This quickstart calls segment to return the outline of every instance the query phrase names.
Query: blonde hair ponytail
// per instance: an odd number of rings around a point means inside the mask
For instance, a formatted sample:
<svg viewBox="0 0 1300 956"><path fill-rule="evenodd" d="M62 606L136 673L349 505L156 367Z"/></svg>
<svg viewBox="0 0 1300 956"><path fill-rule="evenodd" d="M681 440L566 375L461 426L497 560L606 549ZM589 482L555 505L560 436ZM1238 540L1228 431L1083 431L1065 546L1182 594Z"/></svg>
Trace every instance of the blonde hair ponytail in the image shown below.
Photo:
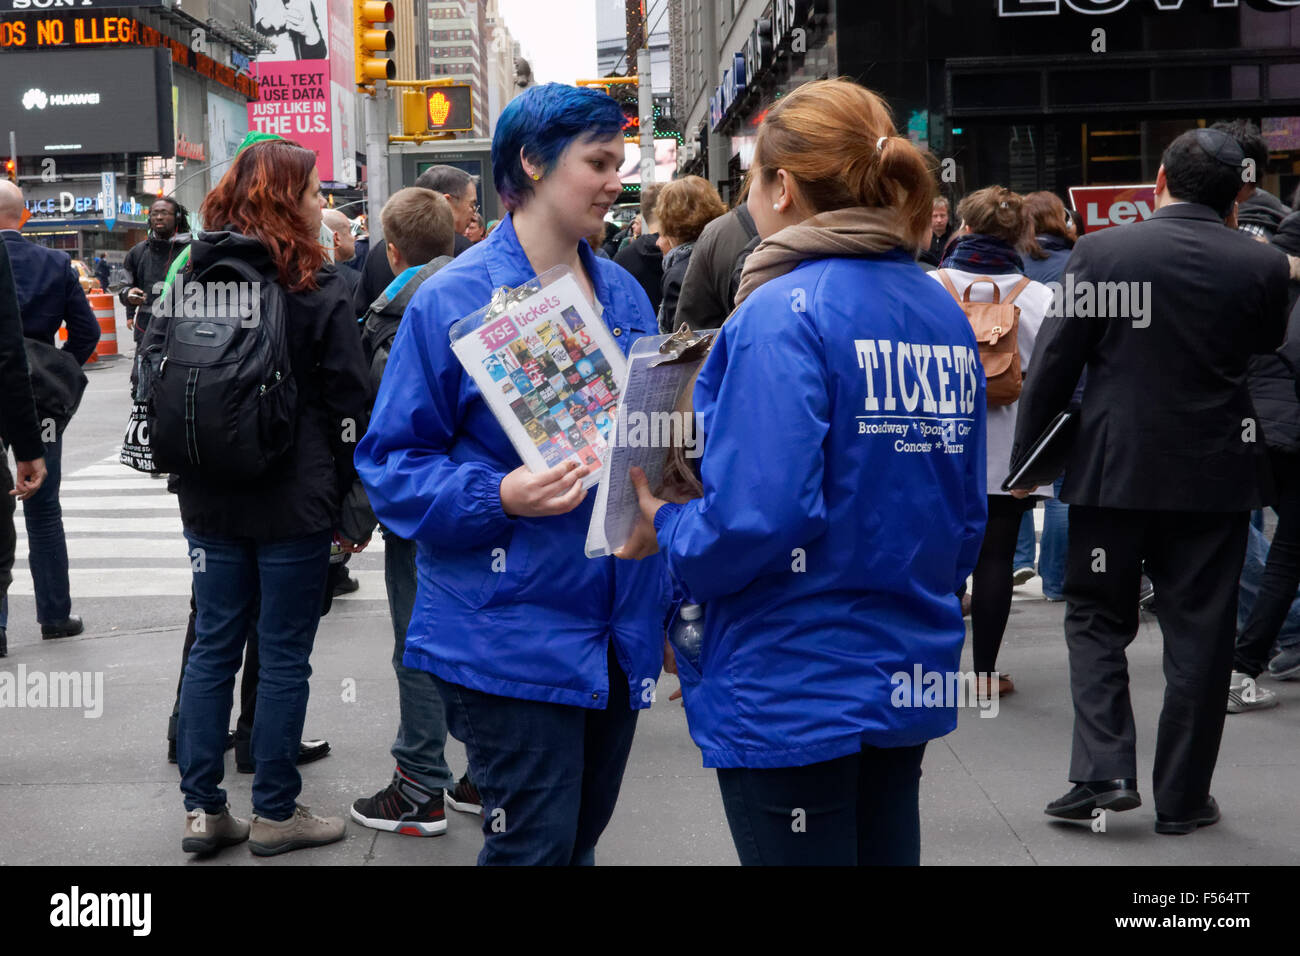
<svg viewBox="0 0 1300 956"><path fill-rule="evenodd" d="M783 168L794 179L812 214L856 206L891 209L897 215L900 233L915 248L928 241L933 200L937 193L932 157L896 133L887 105L879 96L846 78L808 82L774 104L760 127L754 153L754 166L768 180Z"/></svg>

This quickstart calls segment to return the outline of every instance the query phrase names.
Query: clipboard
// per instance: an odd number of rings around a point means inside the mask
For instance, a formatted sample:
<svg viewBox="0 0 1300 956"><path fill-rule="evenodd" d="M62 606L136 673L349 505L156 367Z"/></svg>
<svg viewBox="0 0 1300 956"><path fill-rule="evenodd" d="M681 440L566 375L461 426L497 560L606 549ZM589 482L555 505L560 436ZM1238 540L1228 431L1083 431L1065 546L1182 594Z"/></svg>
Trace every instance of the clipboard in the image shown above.
<svg viewBox="0 0 1300 956"><path fill-rule="evenodd" d="M571 269L560 265L513 289L500 287L486 306L455 322L450 329L451 349L475 383L525 465L537 473L572 459L591 468L582 483L587 489L599 482L608 453L627 363L615 340L581 290Z"/></svg>
<svg viewBox="0 0 1300 956"><path fill-rule="evenodd" d="M1063 473L1074 445L1079 428L1079 411L1074 407L1058 414L1018 463L1013 461L1011 472L1001 486L1001 490L1030 489L1051 484Z"/></svg>
<svg viewBox="0 0 1300 956"><path fill-rule="evenodd" d="M598 490L588 529L584 553L590 558L609 556L623 547L640 517L639 500L628 473L633 466L642 468L651 488L657 488L663 480L671 448L678 442L691 459L702 453L702 438L694 418L687 420L675 410L684 388L690 387L716 338L717 330L694 332L684 325L671 335L646 336L637 340L630 351L625 376L621 383L621 400L606 470Z"/></svg>

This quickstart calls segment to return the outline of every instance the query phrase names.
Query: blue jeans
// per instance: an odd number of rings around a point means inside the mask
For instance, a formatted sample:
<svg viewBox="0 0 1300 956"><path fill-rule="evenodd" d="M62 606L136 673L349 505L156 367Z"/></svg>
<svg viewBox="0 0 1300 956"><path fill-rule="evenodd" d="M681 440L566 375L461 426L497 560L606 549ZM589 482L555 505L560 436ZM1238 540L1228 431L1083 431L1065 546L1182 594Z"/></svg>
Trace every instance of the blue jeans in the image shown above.
<svg viewBox="0 0 1300 956"><path fill-rule="evenodd" d="M187 531L196 605L196 639L185 668L177 732L177 752L186 809L219 812L227 803L227 793L219 786L224 774L224 753L235 679L259 594L256 625L260 654L258 690L251 745L256 768L252 790L253 813L275 821L291 817L301 785L297 762L309 691L309 662L324 598L331 534L326 530L295 539L261 543L246 539L203 538Z"/></svg>
<svg viewBox="0 0 1300 956"><path fill-rule="evenodd" d="M38 621L44 625L65 621L71 613L71 604L67 550L59 498L61 474L61 436L53 442L45 444L45 463L47 476L39 491L23 503L23 515L27 531L30 570L32 575ZM7 595L0 603L0 627L7 627Z"/></svg>
<svg viewBox="0 0 1300 956"><path fill-rule="evenodd" d="M910 747L880 748L865 746L857 754L801 767L763 769L729 768L717 770L726 815L742 865L811 866L920 865L919 783L925 744Z"/></svg>
<svg viewBox="0 0 1300 956"><path fill-rule="evenodd" d="M1019 569L1023 567L1034 568L1036 564L1037 541L1034 520L1033 508L1031 507L1024 515L1021 521L1013 563L1013 568Z"/></svg>
<svg viewBox="0 0 1300 956"><path fill-rule="evenodd" d="M1068 537L1068 506L1059 500L1063 479L1057 479L1053 486L1057 497L1044 500L1044 526L1040 546L1038 570L1041 578L1044 596L1054 599L1063 599L1063 593Z"/></svg>
<svg viewBox="0 0 1300 956"><path fill-rule="evenodd" d="M454 788L455 781L444 756L447 726L443 700L433 675L423 670L407 667L402 663L407 633L417 592L416 543L385 531L385 580L395 641L392 663L397 676L399 700L399 725L391 752L402 772L427 790Z"/></svg>
<svg viewBox="0 0 1300 956"><path fill-rule="evenodd" d="M438 679L452 733L466 745L475 783L482 798L484 843L478 865L594 865L594 847L613 814L635 729L637 712L630 709L627 679L615 657L611 641L608 658L610 691L607 709L601 710L490 695ZM538 641L545 641L545 634L539 630Z"/></svg>

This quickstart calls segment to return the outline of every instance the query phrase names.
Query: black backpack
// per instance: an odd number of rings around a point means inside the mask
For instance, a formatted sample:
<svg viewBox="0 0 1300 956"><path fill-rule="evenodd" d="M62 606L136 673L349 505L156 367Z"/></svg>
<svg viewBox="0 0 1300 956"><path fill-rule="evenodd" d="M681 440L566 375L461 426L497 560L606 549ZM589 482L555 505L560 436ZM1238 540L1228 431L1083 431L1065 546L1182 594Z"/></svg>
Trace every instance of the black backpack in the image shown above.
<svg viewBox="0 0 1300 956"><path fill-rule="evenodd" d="M287 307L285 293L277 282L267 280L254 266L238 258L225 256L185 281L184 291L196 284L206 292L201 314L167 315L163 344L151 346L145 353L142 390L147 397L147 416L153 460L157 471L229 481L256 479L266 473L293 445L297 405L297 385L292 373L287 343ZM232 288L257 289L255 318L242 313L240 295L219 295L217 290Z"/></svg>

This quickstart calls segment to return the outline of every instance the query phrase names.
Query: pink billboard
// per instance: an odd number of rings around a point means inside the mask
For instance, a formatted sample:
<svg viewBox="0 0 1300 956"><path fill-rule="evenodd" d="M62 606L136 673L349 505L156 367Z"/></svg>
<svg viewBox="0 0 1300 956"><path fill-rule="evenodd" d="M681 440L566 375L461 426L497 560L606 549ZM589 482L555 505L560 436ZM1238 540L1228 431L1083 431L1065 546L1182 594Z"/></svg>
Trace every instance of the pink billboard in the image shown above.
<svg viewBox="0 0 1300 956"><path fill-rule="evenodd" d="M317 169L321 182L354 184L357 180L355 157L356 146L351 7L350 0L252 0L253 26L273 48L257 58L252 68L260 93L258 100L248 105L249 130L269 132L297 141L317 154Z"/></svg>
<svg viewBox="0 0 1300 956"><path fill-rule="evenodd" d="M322 181L334 179L334 153L332 139L331 105L328 61L306 61L260 62L256 65L259 94L258 100L248 104L250 130L272 133L295 141L316 152L318 175Z"/></svg>

